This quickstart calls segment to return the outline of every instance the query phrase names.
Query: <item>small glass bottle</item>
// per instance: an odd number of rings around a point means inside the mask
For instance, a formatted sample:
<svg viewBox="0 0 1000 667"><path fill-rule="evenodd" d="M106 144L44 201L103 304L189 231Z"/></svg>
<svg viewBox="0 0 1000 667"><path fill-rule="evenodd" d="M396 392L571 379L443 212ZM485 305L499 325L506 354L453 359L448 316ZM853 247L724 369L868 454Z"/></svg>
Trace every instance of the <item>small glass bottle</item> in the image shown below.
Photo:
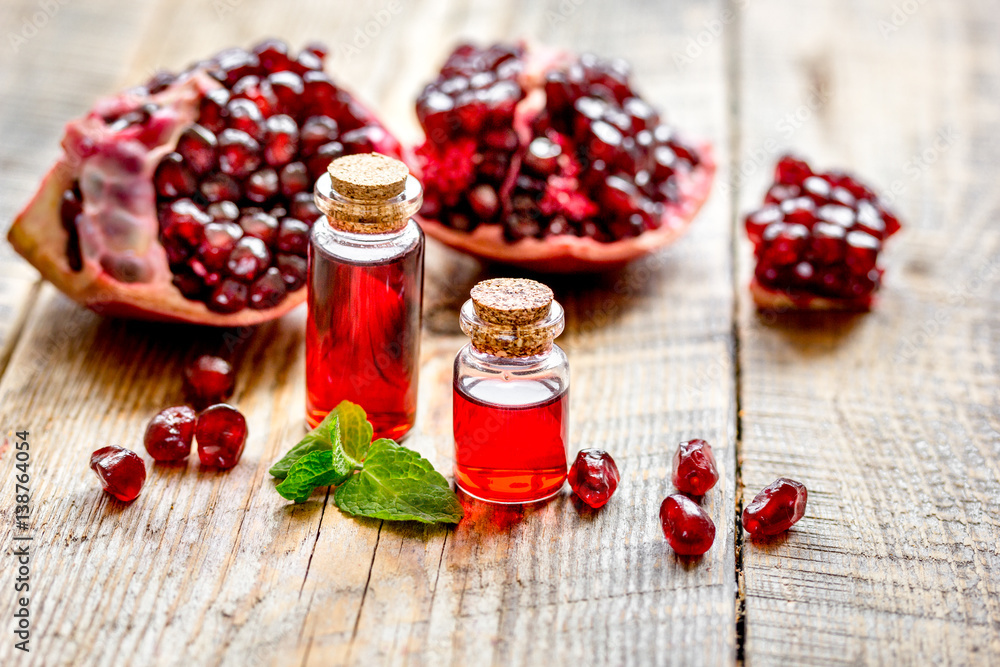
<svg viewBox="0 0 1000 667"><path fill-rule="evenodd" d="M422 187L402 162L376 153L345 156L334 160L316 184L314 199L325 216L313 225L309 257L306 348L307 421L314 428L340 401L349 400L363 406L374 428L374 437L399 439L412 428L416 415L425 236L412 217L421 207Z"/></svg>
<svg viewBox="0 0 1000 667"><path fill-rule="evenodd" d="M460 312L460 326L472 341L460 350L454 364L453 415L456 484L466 493L481 500L506 504L527 503L545 499L559 492L567 475L569 365L564 351L552 341L564 330L564 311L547 286L532 280L501 278L477 283Z"/></svg>

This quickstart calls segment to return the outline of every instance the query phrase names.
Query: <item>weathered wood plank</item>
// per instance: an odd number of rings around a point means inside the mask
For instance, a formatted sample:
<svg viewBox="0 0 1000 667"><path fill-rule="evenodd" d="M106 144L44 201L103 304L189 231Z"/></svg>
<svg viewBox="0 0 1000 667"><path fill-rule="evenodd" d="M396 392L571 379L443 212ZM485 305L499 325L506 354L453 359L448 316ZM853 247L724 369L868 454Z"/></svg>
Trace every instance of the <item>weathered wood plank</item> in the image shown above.
<svg viewBox="0 0 1000 667"><path fill-rule="evenodd" d="M876 312L863 316L769 317L754 313L748 294L741 290L739 320L744 502L777 476L786 475L806 482L810 492L808 515L784 539L768 544L745 543L746 659L749 664L995 664L1000 661L1000 555L997 551L1000 443L997 392L997 288L1000 283L999 202L994 194L1000 151L996 140L1000 81L996 7L987 3L799 3L791 16L786 2L751 2L742 15L741 152L748 174L740 200L743 211L759 203L774 155L758 170L754 158L771 138L777 146L794 146L823 166L846 166L895 195L896 205L909 224L889 248L887 284ZM740 248L741 276L748 279L751 254L746 243Z"/></svg>

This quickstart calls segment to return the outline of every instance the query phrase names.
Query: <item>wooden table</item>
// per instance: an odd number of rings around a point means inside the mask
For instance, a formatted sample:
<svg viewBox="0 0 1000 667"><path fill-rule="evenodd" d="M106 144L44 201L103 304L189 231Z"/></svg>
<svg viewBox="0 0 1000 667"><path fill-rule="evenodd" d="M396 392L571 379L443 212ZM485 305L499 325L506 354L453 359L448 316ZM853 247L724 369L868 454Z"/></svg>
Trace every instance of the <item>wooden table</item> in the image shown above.
<svg viewBox="0 0 1000 667"><path fill-rule="evenodd" d="M619 493L602 512L581 511L568 495L523 512L468 503L468 517L455 529L349 519L320 494L302 506L287 505L274 491L266 468L303 433L303 309L245 335L104 319L72 304L3 246L0 402L3 546L13 548L14 431L29 429L32 448L31 654L13 650L14 557L4 558L0 660L3 665L539 664L999 664L1000 660L1000 205L1000 13L991 2L729 0L659 2L407 2L355 55L344 49L387 3L266 2L262 0L54 2L11 0L0 6L4 38L0 85L0 219L7 226L56 154L62 126L101 95L229 46L276 33L296 45L319 37L336 46L329 70L364 99L407 141L418 137L411 101L457 39L531 39L630 59L641 88L683 129L714 141L722 167L711 199L684 241L616 276L555 282L570 319L563 341L573 364L572 449L596 446L612 451L624 474ZM825 167L849 167L893 195L907 227L889 249L887 281L878 310L862 316L767 317L756 312L745 288L752 260L738 217L759 202L777 155L790 146ZM142 497L126 507L102 495L86 463L90 451L113 442L138 449L149 416L179 399L183 362L201 350L231 353L240 369L235 401L248 417L251 434L241 465L225 474L153 465ZM432 243L427 256L427 291L418 428L407 443L447 472L451 470L450 364L463 339L456 310L484 269ZM719 530L714 548L698 563L676 559L660 534L656 508L670 491L670 458L677 442L696 436L714 443L724 478L705 500ZM810 488L808 514L785 538L762 544L747 542L733 524L742 504L778 475L800 479Z"/></svg>

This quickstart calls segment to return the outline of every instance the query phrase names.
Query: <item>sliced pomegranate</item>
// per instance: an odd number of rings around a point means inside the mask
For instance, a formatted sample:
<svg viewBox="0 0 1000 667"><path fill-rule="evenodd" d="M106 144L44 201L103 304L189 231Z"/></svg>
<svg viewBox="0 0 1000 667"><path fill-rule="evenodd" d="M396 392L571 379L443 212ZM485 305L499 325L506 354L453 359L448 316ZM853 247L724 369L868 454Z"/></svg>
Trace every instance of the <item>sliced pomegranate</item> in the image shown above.
<svg viewBox="0 0 1000 667"><path fill-rule="evenodd" d="M678 554L688 556L702 555L710 549L714 541L716 528L710 516L692 499L682 494L672 494L662 502L659 513L662 528L665 536L672 549Z"/></svg>
<svg viewBox="0 0 1000 667"><path fill-rule="evenodd" d="M616 490L620 479L620 474L613 458L605 451L598 449L585 449L579 451L575 460L569 471L567 479L574 493L585 503L595 509L604 506L610 499Z"/></svg>
<svg viewBox="0 0 1000 667"><path fill-rule="evenodd" d="M192 409L186 406L168 407L155 415L148 425L144 437L144 443L147 451L154 460L166 462L183 460L190 454L195 428L197 415Z"/></svg>
<svg viewBox="0 0 1000 667"><path fill-rule="evenodd" d="M884 273L877 260L884 241L901 228L899 220L871 189L852 176L838 171L816 173L802 160L786 155L778 161L775 171L775 182L766 194L763 207L748 214L744 221L746 233L755 246L756 268L750 288L758 307L768 309L869 310Z"/></svg>
<svg viewBox="0 0 1000 667"><path fill-rule="evenodd" d="M249 51L237 48L224 50L176 75L160 71L148 83L98 101L88 115L68 123L62 144L64 151L8 234L12 245L65 294L99 312L112 315L228 326L248 325L275 318L306 298L293 257L305 261L305 245L280 234L277 222L290 215L308 230L320 212L300 197L311 198L312 183L333 157L345 153L375 150L399 157L401 147L366 109L322 72L322 49L308 49L296 56L279 40L266 40ZM305 129L323 127L323 145L307 142ZM284 284L279 286L271 268L276 268Z"/></svg>
<svg viewBox="0 0 1000 667"><path fill-rule="evenodd" d="M752 537L773 536L786 531L804 516L808 494L805 486L799 482L785 478L780 478L760 491L742 513L742 523L744 528Z"/></svg>
<svg viewBox="0 0 1000 667"><path fill-rule="evenodd" d="M130 502L138 496L146 478L146 472L144 462L136 453L119 446L109 446L93 451L90 461L90 467L98 477L104 491L115 498L124 502Z"/></svg>
<svg viewBox="0 0 1000 667"><path fill-rule="evenodd" d="M686 228L708 195L715 168L710 145L691 145L660 119L660 114L633 90L627 64L620 60L603 60L587 53L581 56L500 44L483 49L464 43L449 56L436 79L423 90L416 103L417 116L426 133L426 142L415 150L413 169L423 176L425 191L421 219L428 234L449 245L477 256L548 272L588 271L616 267L675 240Z"/></svg>
<svg viewBox="0 0 1000 667"><path fill-rule="evenodd" d="M221 468L230 468L236 465L241 457L248 434L247 424L243 415L235 408L226 404L217 404L208 408L199 415L196 426L195 437L197 443L199 459L202 465Z"/></svg>

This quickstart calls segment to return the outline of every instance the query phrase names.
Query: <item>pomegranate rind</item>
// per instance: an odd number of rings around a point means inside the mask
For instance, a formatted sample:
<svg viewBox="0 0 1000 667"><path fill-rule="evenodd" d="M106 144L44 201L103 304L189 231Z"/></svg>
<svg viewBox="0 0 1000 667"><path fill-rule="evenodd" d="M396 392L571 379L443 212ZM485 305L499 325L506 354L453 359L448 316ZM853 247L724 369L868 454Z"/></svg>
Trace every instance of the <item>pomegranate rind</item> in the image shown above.
<svg viewBox="0 0 1000 667"><path fill-rule="evenodd" d="M617 269L636 259L661 249L675 242L686 232L709 196L717 168L712 145L708 143L698 145L700 164L690 172L678 175L680 202L667 207L661 219L661 226L634 237L608 243L603 243L592 238L567 235L552 236L542 239L528 237L512 243L504 240L502 224L480 224L470 233L458 231L430 218L417 216L418 221L427 235L447 246L483 260L498 262L546 274L593 273Z"/></svg>
<svg viewBox="0 0 1000 667"><path fill-rule="evenodd" d="M772 311L810 310L821 311L850 311L863 312L871 310L874 303L874 293L854 299L831 298L803 293L791 293L767 287L754 278L749 285L749 289L756 305L759 310Z"/></svg>

